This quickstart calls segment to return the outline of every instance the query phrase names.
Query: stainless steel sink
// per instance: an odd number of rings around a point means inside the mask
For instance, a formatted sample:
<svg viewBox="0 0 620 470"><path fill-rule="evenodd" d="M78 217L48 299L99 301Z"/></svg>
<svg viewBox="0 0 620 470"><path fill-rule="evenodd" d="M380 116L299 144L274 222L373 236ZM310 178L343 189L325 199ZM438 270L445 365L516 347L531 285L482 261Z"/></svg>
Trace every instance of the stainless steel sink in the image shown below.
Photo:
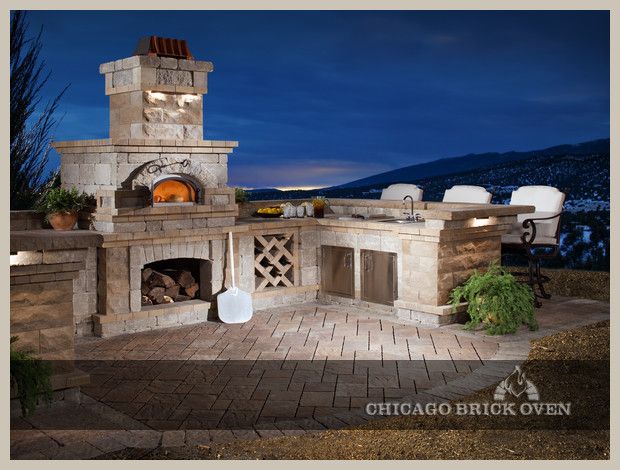
<svg viewBox="0 0 620 470"><path fill-rule="evenodd" d="M420 223L424 221L418 221L406 219L386 219L384 220L380 220L379 222L385 223L404 224L409 224Z"/></svg>

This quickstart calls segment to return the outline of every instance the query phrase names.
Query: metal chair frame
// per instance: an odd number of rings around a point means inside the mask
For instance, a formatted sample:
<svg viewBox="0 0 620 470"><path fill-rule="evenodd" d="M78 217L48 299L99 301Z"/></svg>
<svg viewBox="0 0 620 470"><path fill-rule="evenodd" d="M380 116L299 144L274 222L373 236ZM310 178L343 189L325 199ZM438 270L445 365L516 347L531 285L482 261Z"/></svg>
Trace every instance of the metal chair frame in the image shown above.
<svg viewBox="0 0 620 470"><path fill-rule="evenodd" d="M549 217L531 218L526 219L521 223L525 230L521 237L521 243L502 243L502 258L508 254L514 254L524 256L528 263L528 272L515 272L514 275L527 277L525 282L531 287L535 297L534 303L537 308L542 306L539 298L548 299L552 297L545 289L544 284L550 281L549 277L541 274L540 267L541 260L550 259L554 258L559 254L560 248L560 238L561 217L564 211L559 212L559 213ZM554 237L556 241L556 244L540 243L535 242L537 232L536 225L536 221L550 220L555 218L559 219Z"/></svg>

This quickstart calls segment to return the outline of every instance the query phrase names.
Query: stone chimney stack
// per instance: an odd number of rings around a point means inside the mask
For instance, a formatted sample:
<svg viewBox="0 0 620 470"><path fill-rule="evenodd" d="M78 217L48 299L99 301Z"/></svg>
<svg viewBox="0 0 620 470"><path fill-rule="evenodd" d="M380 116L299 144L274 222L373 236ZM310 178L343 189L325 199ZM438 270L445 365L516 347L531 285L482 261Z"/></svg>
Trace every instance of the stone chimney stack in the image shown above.
<svg viewBox="0 0 620 470"><path fill-rule="evenodd" d="M151 36L140 40L133 56L127 58L101 64L99 70L105 77L105 92L110 98L110 139L152 139L201 140L203 136L202 95L207 93L207 75L214 70L211 62L194 60L184 40L162 38Z"/></svg>

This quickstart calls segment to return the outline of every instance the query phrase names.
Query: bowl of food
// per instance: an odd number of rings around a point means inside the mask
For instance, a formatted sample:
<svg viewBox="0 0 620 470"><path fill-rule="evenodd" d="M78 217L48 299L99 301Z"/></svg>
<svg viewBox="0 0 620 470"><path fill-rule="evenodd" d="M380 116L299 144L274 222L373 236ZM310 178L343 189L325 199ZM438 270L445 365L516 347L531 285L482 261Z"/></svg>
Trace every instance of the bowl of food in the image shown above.
<svg viewBox="0 0 620 470"><path fill-rule="evenodd" d="M269 218L276 218L281 217L283 213L282 209L278 206L259 208L253 215L254 217Z"/></svg>

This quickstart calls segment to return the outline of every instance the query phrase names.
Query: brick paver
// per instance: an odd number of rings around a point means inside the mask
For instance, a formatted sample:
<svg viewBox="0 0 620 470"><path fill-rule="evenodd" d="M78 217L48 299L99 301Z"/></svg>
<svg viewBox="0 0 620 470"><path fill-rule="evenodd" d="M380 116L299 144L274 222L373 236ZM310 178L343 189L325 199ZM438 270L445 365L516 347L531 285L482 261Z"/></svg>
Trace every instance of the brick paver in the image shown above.
<svg viewBox="0 0 620 470"><path fill-rule="evenodd" d="M609 305L603 302L555 297L537 312L541 329L535 333L522 329L518 334L492 338L481 332L466 332L459 324L440 328L421 328L388 316L345 307L313 304L259 312L245 325L226 325L216 322L104 339L83 337L76 342L77 366L91 373L91 385L83 388L84 398L82 404L61 403L25 419L11 419L11 458L87 458L123 448L192 445L236 439L268 438L360 424L370 419L360 411L367 402L408 398L418 403L437 402L466 395L498 381L513 371L509 361L517 363L526 359L530 340L583 324L609 319ZM247 423L256 423L252 430Z"/></svg>
<svg viewBox="0 0 620 470"><path fill-rule="evenodd" d="M368 402L403 397L446 383L458 373L466 374L479 367L497 352L498 342L488 339L472 341L453 332L398 323L396 319L351 308L311 304L257 312L251 321L242 325L228 325L212 322L105 339L88 338L77 341L78 366L91 374L94 383L83 388L84 393L124 413L153 429L168 430L223 427L247 428L251 424L265 424L310 417L332 416L343 411L360 410Z"/></svg>

